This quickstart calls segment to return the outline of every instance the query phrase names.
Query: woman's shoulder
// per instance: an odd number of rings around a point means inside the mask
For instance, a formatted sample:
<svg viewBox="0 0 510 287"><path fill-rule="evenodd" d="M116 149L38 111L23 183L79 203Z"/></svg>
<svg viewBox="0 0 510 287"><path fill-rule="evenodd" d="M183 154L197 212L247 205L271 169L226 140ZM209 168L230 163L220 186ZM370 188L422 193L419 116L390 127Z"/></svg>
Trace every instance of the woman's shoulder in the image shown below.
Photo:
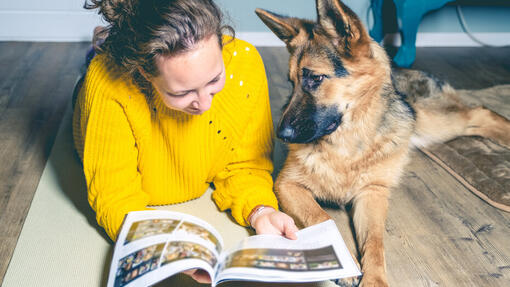
<svg viewBox="0 0 510 287"><path fill-rule="evenodd" d="M266 80L265 67L262 58L256 48L248 42L240 39L229 39L226 45L225 43L223 53L226 70L226 74L227 82L236 82L228 87L234 87L236 86L245 90L258 90L261 84L264 84Z"/></svg>
<svg viewBox="0 0 510 287"><path fill-rule="evenodd" d="M237 38L233 38L230 36L224 36L223 40L224 44L223 51L223 55L227 64L231 63L237 68L241 67L245 67L251 69L263 68L263 62L261 57L255 46L248 42Z"/></svg>
<svg viewBox="0 0 510 287"><path fill-rule="evenodd" d="M95 96L108 97L116 100L120 100L129 98L136 94L138 90L133 83L129 76L124 72L105 54L98 54L91 62L86 72L84 87L87 97Z"/></svg>
<svg viewBox="0 0 510 287"><path fill-rule="evenodd" d="M237 48L243 47L254 48L254 46L250 43L247 41L237 38L228 35L224 35L226 36L223 36L223 40L224 48L231 51Z"/></svg>
<svg viewBox="0 0 510 287"><path fill-rule="evenodd" d="M127 77L120 67L116 64L105 54L97 54L91 62L87 70L87 77L92 79L97 80L104 84L116 85L127 84Z"/></svg>
<svg viewBox="0 0 510 287"><path fill-rule="evenodd" d="M224 45L224 59L226 70L226 77L225 86L221 94L222 96L215 100L220 106L224 105L230 107L227 112L233 114L237 117L244 117L249 118L254 107L267 97L267 80L264 65L260 55L253 45L245 41L238 39L229 39L231 41Z"/></svg>
<svg viewBox="0 0 510 287"><path fill-rule="evenodd" d="M90 64L87 69L87 74L100 73L102 77L111 79L117 79L121 78L122 74L121 70L106 54L102 53L97 55L91 60Z"/></svg>

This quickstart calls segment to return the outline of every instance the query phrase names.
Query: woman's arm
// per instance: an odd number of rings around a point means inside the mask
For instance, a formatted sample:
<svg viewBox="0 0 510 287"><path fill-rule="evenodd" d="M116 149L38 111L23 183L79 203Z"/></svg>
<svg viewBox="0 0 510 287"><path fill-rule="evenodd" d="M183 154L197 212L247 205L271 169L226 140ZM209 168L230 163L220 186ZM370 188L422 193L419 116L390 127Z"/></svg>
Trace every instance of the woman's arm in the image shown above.
<svg viewBox="0 0 510 287"><path fill-rule="evenodd" d="M89 203L95 211L98 224L104 228L111 239L115 241L124 217L128 212L136 210L145 210L149 200L148 196L142 189L141 176L137 170L138 152L132 130L122 106L113 96L115 92L101 77L102 73L101 69L89 69L89 71L77 103L80 107L75 110L79 112L79 130L82 142L83 164L87 185Z"/></svg>

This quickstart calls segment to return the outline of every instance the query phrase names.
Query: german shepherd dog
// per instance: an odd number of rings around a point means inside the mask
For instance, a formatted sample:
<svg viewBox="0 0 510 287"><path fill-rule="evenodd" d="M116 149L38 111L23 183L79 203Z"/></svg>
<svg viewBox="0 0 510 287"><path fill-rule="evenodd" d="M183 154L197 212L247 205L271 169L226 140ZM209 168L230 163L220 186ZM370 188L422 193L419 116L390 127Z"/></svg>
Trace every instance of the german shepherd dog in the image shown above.
<svg viewBox="0 0 510 287"><path fill-rule="evenodd" d="M503 117L483 107L471 108L461 103L455 91L450 85L420 71L404 70L392 70L387 54L381 46L371 39L358 17L339 0L316 0L318 18L316 22L276 14L260 9L255 10L258 16L285 43L290 54L289 67L289 79L293 86L293 90L278 126L277 136L288 144L289 153L275 184L275 190L282 209L294 218L299 227L305 227L330 219L329 215L322 209L315 199L343 204L352 204L352 218L358 246L361 254L362 286L388 286L385 268L383 237L390 190L397 185L409 158L409 153L412 146L444 141L463 135L476 135L486 137L506 147L510 147L510 122ZM355 277L338 283L353 285L357 284Z"/></svg>

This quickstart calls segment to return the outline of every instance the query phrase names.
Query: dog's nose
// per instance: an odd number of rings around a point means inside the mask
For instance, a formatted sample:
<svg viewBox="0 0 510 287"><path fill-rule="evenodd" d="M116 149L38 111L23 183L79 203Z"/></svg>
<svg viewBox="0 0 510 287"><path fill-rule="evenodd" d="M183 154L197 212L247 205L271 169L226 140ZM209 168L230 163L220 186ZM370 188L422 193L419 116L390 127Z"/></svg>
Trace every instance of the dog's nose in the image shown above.
<svg viewBox="0 0 510 287"><path fill-rule="evenodd" d="M295 130L292 128L287 126L279 130L277 136L281 139L285 141L292 141L295 137Z"/></svg>

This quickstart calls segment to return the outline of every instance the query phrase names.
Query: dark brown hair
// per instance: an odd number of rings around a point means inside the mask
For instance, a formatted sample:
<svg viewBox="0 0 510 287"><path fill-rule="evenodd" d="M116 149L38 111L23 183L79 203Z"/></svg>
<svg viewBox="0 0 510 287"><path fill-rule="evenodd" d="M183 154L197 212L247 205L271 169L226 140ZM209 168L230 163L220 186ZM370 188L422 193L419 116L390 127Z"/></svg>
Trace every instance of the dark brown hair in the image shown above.
<svg viewBox="0 0 510 287"><path fill-rule="evenodd" d="M99 8L98 12L110 25L102 32L106 38L98 52L104 53L119 66L127 72L144 92L151 92L152 88L150 84L139 71L140 67L149 78L159 76L155 61L160 56L170 56L179 54L193 49L196 43L213 35L217 36L221 47L223 47L222 36L225 30L234 37L234 31L231 26L223 25L223 14L216 4L211 0L91 0L90 4L86 1L84 7L89 10Z"/></svg>

